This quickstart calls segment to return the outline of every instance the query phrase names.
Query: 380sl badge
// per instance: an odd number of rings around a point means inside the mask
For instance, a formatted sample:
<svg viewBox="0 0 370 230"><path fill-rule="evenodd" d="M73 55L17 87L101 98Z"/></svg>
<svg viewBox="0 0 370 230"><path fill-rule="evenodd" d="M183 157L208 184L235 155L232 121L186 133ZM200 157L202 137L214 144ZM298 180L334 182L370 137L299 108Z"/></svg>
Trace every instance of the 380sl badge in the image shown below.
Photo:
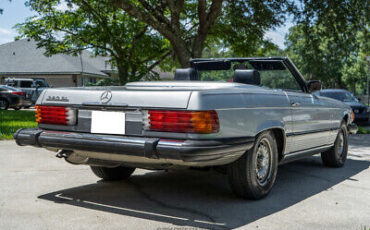
<svg viewBox="0 0 370 230"><path fill-rule="evenodd" d="M48 96L46 100L46 101L50 101L63 102L69 102L69 99L67 97L63 96Z"/></svg>

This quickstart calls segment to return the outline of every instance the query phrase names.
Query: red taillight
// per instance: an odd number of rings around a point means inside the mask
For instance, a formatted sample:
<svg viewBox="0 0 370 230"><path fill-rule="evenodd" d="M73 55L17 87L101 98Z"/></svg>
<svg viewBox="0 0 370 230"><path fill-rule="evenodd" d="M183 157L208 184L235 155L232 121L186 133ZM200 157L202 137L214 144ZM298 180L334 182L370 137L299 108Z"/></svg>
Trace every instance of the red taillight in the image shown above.
<svg viewBox="0 0 370 230"><path fill-rule="evenodd" d="M152 131L174 132L185 133L200 133L204 134L211 133L217 133L219 130L219 122L217 114L215 111L180 111L172 110L174 111L160 110L148 110L148 118L146 128Z"/></svg>
<svg viewBox="0 0 370 230"><path fill-rule="evenodd" d="M24 92L11 92L11 94L16 95L18 95L23 96L24 94Z"/></svg>
<svg viewBox="0 0 370 230"><path fill-rule="evenodd" d="M36 121L39 123L47 124L68 125L72 125L76 124L76 110L71 108L59 106L36 106Z"/></svg>

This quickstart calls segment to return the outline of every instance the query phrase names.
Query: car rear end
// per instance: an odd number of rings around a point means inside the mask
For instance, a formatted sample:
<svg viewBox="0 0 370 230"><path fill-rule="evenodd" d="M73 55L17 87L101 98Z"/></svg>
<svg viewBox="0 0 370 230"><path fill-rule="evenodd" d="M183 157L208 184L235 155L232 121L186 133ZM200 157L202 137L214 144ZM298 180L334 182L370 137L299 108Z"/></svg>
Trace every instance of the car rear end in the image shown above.
<svg viewBox="0 0 370 230"><path fill-rule="evenodd" d="M7 107L10 108L20 108L22 107L24 102L25 96L24 92L23 92L19 89L7 86L0 86L1 90L0 92L1 96L3 102L1 103L6 103L6 107L5 105L2 105L3 108Z"/></svg>
<svg viewBox="0 0 370 230"><path fill-rule="evenodd" d="M247 138L221 138L220 133L220 119L216 110L187 110L192 91L188 89L167 89L161 90L155 87L133 87L119 87L108 89L101 88L59 89L46 90L40 97L36 107L36 115L39 128L35 129L23 129L16 132L14 137L19 145L30 145L47 148L54 151L71 163L78 164L100 165L105 164L111 165L121 164L146 168L164 168L176 166L185 167L199 167L228 164L241 156L253 143L253 139Z"/></svg>

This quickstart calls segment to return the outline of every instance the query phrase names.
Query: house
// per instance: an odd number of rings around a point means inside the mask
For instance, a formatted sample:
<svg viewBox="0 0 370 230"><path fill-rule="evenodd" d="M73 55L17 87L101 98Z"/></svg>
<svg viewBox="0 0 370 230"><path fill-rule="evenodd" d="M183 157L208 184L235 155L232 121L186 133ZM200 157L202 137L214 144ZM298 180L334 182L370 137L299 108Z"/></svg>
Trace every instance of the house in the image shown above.
<svg viewBox="0 0 370 230"><path fill-rule="evenodd" d="M110 58L99 56L94 57L92 53L86 50L79 55L76 56L63 54L58 54L48 57L44 55L46 49L42 48L37 48L37 42L31 39L24 39L0 45L0 84L6 78L43 78L51 85L55 87L86 86L88 82L93 83L100 79L109 78L115 71L110 68L109 59Z"/></svg>

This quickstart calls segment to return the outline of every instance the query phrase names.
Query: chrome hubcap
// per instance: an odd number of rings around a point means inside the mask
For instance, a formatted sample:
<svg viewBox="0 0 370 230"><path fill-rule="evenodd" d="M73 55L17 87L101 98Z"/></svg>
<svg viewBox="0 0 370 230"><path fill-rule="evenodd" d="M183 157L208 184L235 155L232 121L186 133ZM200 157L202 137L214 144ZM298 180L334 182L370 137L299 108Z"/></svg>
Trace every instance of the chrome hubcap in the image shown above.
<svg viewBox="0 0 370 230"><path fill-rule="evenodd" d="M343 153L344 149L344 139L343 132L340 132L338 136L338 139L337 152L340 157Z"/></svg>
<svg viewBox="0 0 370 230"><path fill-rule="evenodd" d="M267 181L268 178L270 174L271 162L271 147L269 143L266 139L262 139L258 146L257 150L256 159L256 173L258 181L260 185L264 185Z"/></svg>

